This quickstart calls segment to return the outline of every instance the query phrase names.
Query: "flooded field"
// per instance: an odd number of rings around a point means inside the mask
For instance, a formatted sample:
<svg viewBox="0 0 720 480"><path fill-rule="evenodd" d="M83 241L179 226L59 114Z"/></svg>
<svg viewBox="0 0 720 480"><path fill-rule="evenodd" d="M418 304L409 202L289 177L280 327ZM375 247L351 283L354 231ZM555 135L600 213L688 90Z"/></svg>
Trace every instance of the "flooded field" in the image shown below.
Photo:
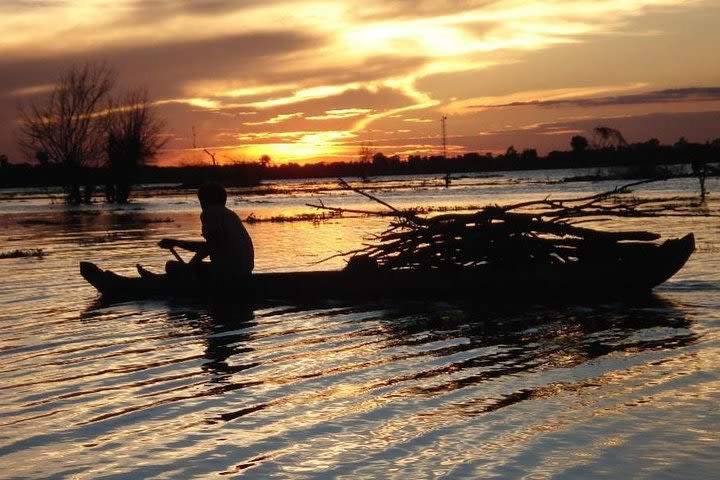
<svg viewBox="0 0 720 480"><path fill-rule="evenodd" d="M526 302L517 297L467 300L345 303L331 300L310 304L285 303L209 305L182 299L107 303L78 274L78 261L88 260L121 273L134 274L136 262L158 272L170 256L155 245L161 237L199 238L199 206L193 192L168 188L139 191L131 205L119 208L100 204L70 210L41 191L0 191L0 253L21 249L42 249L43 256L0 259L0 467L4 478L426 478L714 478L720 469L720 218L691 216L614 222L606 228L645 228L673 238L694 231L698 248L683 270L647 298L584 302L561 299ZM359 246L367 235L383 231L388 219L358 216L309 218L320 213L307 203L361 209L382 208L330 181L273 182L254 189L231 189L228 204L245 220L256 247L256 272L343 268L342 258L316 262ZM555 196L583 195L611 189L619 182L557 182L573 172L518 172L491 177L471 176L455 179L448 189L440 177L378 178L361 186L395 206L442 210ZM644 185L635 195L697 197L697 182L689 178ZM709 179L709 201L692 209L720 214L720 181Z"/></svg>

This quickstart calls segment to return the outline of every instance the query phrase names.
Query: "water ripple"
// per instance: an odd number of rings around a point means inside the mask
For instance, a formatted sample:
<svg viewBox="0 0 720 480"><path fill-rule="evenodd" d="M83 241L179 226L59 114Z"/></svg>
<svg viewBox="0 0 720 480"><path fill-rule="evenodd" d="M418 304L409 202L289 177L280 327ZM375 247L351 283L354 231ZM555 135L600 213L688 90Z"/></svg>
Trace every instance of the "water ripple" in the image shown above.
<svg viewBox="0 0 720 480"><path fill-rule="evenodd" d="M604 303L523 303L518 298L471 302L396 302L236 305L200 305L185 301L101 302L76 274L78 260L88 258L127 274L134 268L127 258L140 258L153 269L165 262L164 253L153 246L157 237L197 231L197 218L182 212L172 222L139 226L115 213L64 216L62 225L10 226L9 234L51 252L41 261L3 263L9 279L0 291L0 467L12 478L179 478L246 475L255 478L599 478L712 477L717 470L717 393L719 389L720 338L719 261L713 254L717 226L693 224L704 246L681 273L648 298ZM338 237L357 240L357 232L375 229L375 223L355 220L311 227L314 244L296 257L314 260L337 248ZM269 271L284 267L277 261L298 252L275 237L299 238L288 226L256 225L252 233L258 240L258 266ZM685 231L691 224L680 218L668 231Z"/></svg>

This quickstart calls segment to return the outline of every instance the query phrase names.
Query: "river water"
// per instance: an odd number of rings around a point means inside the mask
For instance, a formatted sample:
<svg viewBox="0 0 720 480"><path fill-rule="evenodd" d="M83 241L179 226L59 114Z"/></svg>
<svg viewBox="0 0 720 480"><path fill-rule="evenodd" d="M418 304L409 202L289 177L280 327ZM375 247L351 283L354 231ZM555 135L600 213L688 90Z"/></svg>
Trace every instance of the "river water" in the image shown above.
<svg viewBox="0 0 720 480"><path fill-rule="evenodd" d="M78 262L85 259L130 275L136 262L159 271L168 255L154 245L162 237L198 237L199 207L193 193L169 189L141 190L130 207L114 208L101 204L71 210L48 199L47 192L0 192L0 252L41 247L44 258L0 259L0 469L4 478L486 478L716 478L720 469L720 222L717 217L675 217L619 223L615 226L650 229L671 237L694 231L698 248L682 271L647 298L588 302L565 300L523 302L522 298L348 303L329 300L313 304L205 305L183 299L105 303L78 274ZM440 177L378 178L362 185L394 206L458 207L605 191L618 182L555 182L575 172L516 172L492 177L471 176L455 179L447 189ZM259 222L247 224L256 246L256 271L341 268L344 260L315 261L358 247L366 236L384 230L386 218L349 217L292 222ZM306 203L367 209L379 207L329 181L279 181L252 189L231 190L229 205L241 215L263 219L317 212ZM639 196L695 196L698 185L689 178L648 185L634 193ZM720 213L720 181L708 180L709 200L697 210Z"/></svg>

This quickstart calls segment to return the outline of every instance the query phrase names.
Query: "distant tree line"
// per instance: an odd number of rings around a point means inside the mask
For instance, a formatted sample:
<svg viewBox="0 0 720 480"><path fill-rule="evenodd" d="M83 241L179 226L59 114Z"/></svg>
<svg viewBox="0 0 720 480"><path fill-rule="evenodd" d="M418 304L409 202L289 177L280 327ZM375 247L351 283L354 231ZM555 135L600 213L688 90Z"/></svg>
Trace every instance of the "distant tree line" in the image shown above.
<svg viewBox="0 0 720 480"><path fill-rule="evenodd" d="M208 180L219 181L229 185L255 185L264 179L279 179L325 177L367 177L383 175L424 174L451 174L516 170L622 167L632 176L646 178L667 174L673 165L698 177L703 197L705 176L719 174L720 138L703 143L692 143L683 138L671 145L664 145L654 138L640 143L628 143L620 131L604 126L595 127L590 138L578 135L570 139L569 150L552 152L540 157L535 149L517 150L510 145L502 155L472 152L448 158L438 155L388 156L364 144L359 148L357 161L305 164L272 162L270 155L262 155L257 161L213 166L156 167L147 164L163 144L160 133L162 124L153 116L146 92L130 93L120 101L109 101L100 115L97 110L98 102L90 102L83 110L93 112L91 122L85 115L52 113L56 109L65 108L67 90L88 91L96 97L102 92L108 92L109 70L91 65L67 72L45 104L33 107L25 116L25 145L35 151L36 165L9 163L6 156L0 154L0 187L65 185L68 203L88 201L95 185L104 184L107 201L124 202L128 200L132 183L176 183L192 187ZM70 122L74 118L87 128L58 138L67 141L60 148L52 142L59 142L54 128L62 122L46 122L51 115ZM86 185L81 196L80 185Z"/></svg>
<svg viewBox="0 0 720 480"><path fill-rule="evenodd" d="M110 202L124 203L128 201L131 187L140 168L153 158L164 143L161 133L163 123L156 118L145 90L130 91L123 96L112 95L116 74L105 64L88 63L81 66L74 66L61 73L52 91L45 97L22 108L20 113L21 121L20 144L27 155L36 158L39 169L32 174L38 182L45 183L48 175L52 175L64 186L67 204L89 203L98 181L104 182L106 198ZM103 179L94 174L99 167L103 167Z"/></svg>
<svg viewBox="0 0 720 480"><path fill-rule="evenodd" d="M513 146L509 146L503 154L482 153L473 152L446 158L441 155L409 155L403 159L396 155L388 156L380 152L368 152L366 147L362 147L357 161L345 162L299 164L295 163L277 164L260 172L262 178L271 179L350 176L366 177L380 175L424 174L448 174L521 170L590 168L601 167L628 167L641 177L655 176L671 165L691 168L693 173L704 164L709 174L716 174L718 168L711 166L720 162L720 138L704 143L692 143L682 138L672 145L663 145L656 139L630 144L624 141L619 131L600 126L591 140L581 136L572 136L569 151L553 151L545 156L539 156L535 149L524 149L518 152Z"/></svg>
<svg viewBox="0 0 720 480"><path fill-rule="evenodd" d="M410 155L403 159L397 155L387 156L381 152L363 152L363 160L344 162L320 163L272 163L269 155L263 155L258 161L215 166L197 165L177 167L159 167L131 161L132 170L125 171L138 183L178 183L191 186L207 180L220 181L229 185L254 185L265 179L277 179L327 177L367 177L381 175L426 174L454 174L472 172L489 172L515 170L592 168L597 167L622 167L630 169L638 178L655 176L671 165L682 167L693 173L704 171L709 175L718 173L717 165L720 161L720 138L704 143L692 143L682 138L672 145L663 145L656 139L630 144L614 144L574 135L568 151L553 151L541 158L533 148L518 152L512 145L501 155L469 153L448 158L437 155ZM58 180L66 167L61 163L48 161L39 154L37 164L14 164L0 159L0 165L4 165L0 177L0 187L17 186L42 186L59 185ZM78 177L93 185L109 184L112 179L127 179L115 170L111 161L104 165L80 167Z"/></svg>

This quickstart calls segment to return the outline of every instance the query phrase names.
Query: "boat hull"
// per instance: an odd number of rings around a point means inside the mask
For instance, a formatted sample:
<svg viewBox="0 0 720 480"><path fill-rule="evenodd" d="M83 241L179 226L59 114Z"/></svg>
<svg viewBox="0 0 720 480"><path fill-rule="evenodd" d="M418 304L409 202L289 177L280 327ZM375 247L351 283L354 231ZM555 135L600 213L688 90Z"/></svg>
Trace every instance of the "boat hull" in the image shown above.
<svg viewBox="0 0 720 480"><path fill-rule="evenodd" d="M694 236L689 234L680 239L669 240L660 245L636 245L611 260L550 265L485 265L471 270L445 271L379 271L365 272L323 271L268 273L257 273L242 281L212 285L185 278L158 277L154 278L126 277L101 269L89 262L80 262L81 275L106 298L214 298L238 301L283 299L314 300L328 298L438 298L463 297L467 298L520 297L535 296L561 298L565 296L587 296L646 293L672 276L685 264L694 249Z"/></svg>

